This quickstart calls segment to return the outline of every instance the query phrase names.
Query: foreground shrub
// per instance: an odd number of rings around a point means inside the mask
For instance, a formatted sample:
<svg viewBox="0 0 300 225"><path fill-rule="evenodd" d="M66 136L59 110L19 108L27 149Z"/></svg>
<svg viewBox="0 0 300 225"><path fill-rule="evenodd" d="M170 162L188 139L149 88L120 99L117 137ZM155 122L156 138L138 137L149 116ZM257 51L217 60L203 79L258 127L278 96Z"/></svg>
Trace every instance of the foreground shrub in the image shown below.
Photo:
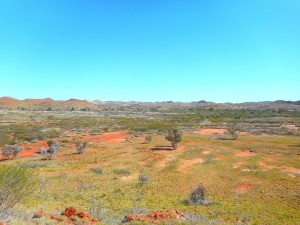
<svg viewBox="0 0 300 225"><path fill-rule="evenodd" d="M6 215L8 211L23 200L33 192L37 186L38 182L38 177L36 173L22 165L4 165L0 167L0 215Z"/></svg>

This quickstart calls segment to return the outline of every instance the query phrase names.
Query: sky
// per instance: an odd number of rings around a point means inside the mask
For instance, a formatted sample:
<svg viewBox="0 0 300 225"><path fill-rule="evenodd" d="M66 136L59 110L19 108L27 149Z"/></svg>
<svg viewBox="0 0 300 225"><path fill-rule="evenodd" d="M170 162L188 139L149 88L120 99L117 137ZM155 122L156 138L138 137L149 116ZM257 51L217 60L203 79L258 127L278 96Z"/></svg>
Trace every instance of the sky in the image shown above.
<svg viewBox="0 0 300 225"><path fill-rule="evenodd" d="M120 0L101 1L91 0L0 0L0 96L10 96L20 99L49 97L59 100L74 98L91 100L140 101L195 101L204 100L218 102L240 102L274 100L300 100L300 0L166 0L162 1Z"/></svg>

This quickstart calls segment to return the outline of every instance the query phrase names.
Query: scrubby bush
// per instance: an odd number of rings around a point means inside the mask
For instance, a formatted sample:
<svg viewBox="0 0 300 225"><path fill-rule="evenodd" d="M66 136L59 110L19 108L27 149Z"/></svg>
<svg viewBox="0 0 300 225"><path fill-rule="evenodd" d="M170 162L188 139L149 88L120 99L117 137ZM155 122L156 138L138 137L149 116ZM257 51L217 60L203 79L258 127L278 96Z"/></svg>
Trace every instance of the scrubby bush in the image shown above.
<svg viewBox="0 0 300 225"><path fill-rule="evenodd" d="M138 178L139 184L144 185L148 183L149 181L148 177L144 174L140 174Z"/></svg>
<svg viewBox="0 0 300 225"><path fill-rule="evenodd" d="M121 175L130 175L131 174L129 170L127 169L115 169L114 168L113 173Z"/></svg>
<svg viewBox="0 0 300 225"><path fill-rule="evenodd" d="M55 141L53 140L48 140L47 143L48 146L50 147L54 145L55 145Z"/></svg>
<svg viewBox="0 0 300 225"><path fill-rule="evenodd" d="M76 143L77 153L79 154L83 154L85 150L88 145L88 143L86 141L82 143L81 141L77 141Z"/></svg>
<svg viewBox="0 0 300 225"><path fill-rule="evenodd" d="M172 128L167 132L169 133L165 136L166 140L170 141L172 145L174 150L177 149L177 143L179 143L182 139L182 132L177 128Z"/></svg>
<svg viewBox="0 0 300 225"><path fill-rule="evenodd" d="M34 171L27 168L22 165L4 165L0 167L0 215L5 216L9 210L19 203L23 200L34 191L38 183L38 176Z"/></svg>
<svg viewBox="0 0 300 225"><path fill-rule="evenodd" d="M5 145L3 146L2 147L2 152L3 156L7 158L8 159L11 157L9 156L13 156L13 158L16 158L18 154L22 151L23 151L23 148L21 146L15 145Z"/></svg>
<svg viewBox="0 0 300 225"><path fill-rule="evenodd" d="M102 174L103 172L102 168L93 168L90 170L97 174Z"/></svg>
<svg viewBox="0 0 300 225"><path fill-rule="evenodd" d="M210 203L212 202L206 199L205 198L206 189L205 188L203 185L200 185L199 187L192 191L191 195L190 196L190 203L193 204L208 205L212 204Z"/></svg>
<svg viewBox="0 0 300 225"><path fill-rule="evenodd" d="M150 143L152 140L152 136L153 135L149 134L145 136L145 143Z"/></svg>
<svg viewBox="0 0 300 225"><path fill-rule="evenodd" d="M43 154L43 155L47 153L47 150L44 148L39 148L38 151L39 154Z"/></svg>
<svg viewBox="0 0 300 225"><path fill-rule="evenodd" d="M238 138L237 129L235 125L234 125L228 128L229 135L230 134L231 135L233 140L237 140Z"/></svg>

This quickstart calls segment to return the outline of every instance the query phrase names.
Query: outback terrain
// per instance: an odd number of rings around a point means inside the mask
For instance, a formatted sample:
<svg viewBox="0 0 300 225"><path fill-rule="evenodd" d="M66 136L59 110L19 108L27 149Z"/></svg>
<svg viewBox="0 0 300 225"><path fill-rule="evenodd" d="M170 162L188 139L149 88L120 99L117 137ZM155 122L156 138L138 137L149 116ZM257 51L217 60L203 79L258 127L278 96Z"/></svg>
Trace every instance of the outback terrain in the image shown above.
<svg viewBox="0 0 300 225"><path fill-rule="evenodd" d="M146 103L140 102L108 102L71 99L67 101L56 101L52 99L35 99L19 100L4 96L0 101L0 145L3 153L0 157L0 224L171 224L300 224L300 102L281 101L232 104L232 103L221 104L203 101L187 103L169 102ZM10 182L8 178L13 176L15 171L9 172L9 167L17 168L25 181L30 176L28 188L6 188L8 183L16 187L22 182ZM166 138L174 129L180 137L175 146ZM18 145L21 150L11 155L5 154L5 147ZM11 197L16 204L9 204L4 202Z"/></svg>

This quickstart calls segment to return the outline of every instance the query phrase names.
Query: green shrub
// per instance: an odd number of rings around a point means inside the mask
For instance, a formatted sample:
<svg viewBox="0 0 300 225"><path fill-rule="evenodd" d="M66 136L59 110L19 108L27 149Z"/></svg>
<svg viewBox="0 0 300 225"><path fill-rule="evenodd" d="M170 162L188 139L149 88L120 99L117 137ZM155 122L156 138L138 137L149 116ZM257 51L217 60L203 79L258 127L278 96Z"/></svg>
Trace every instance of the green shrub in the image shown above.
<svg viewBox="0 0 300 225"><path fill-rule="evenodd" d="M23 200L28 196L35 191L38 183L38 177L36 173L22 165L4 165L0 167L0 214L4 215L12 208Z"/></svg>
<svg viewBox="0 0 300 225"><path fill-rule="evenodd" d="M127 169L115 169L114 168L113 173L120 175L130 175L131 174L129 170Z"/></svg>
<svg viewBox="0 0 300 225"><path fill-rule="evenodd" d="M90 170L97 174L102 174L103 172L102 168L93 168Z"/></svg>

